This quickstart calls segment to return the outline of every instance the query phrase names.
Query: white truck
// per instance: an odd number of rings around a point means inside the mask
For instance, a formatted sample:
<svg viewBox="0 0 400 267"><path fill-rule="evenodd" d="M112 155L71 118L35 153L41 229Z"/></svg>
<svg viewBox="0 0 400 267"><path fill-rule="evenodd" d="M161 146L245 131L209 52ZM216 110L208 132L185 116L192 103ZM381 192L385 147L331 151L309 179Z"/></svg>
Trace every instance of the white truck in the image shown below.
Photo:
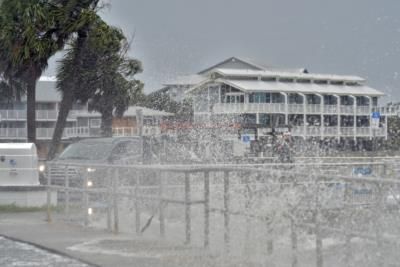
<svg viewBox="0 0 400 267"><path fill-rule="evenodd" d="M38 160L37 152L35 144L31 143L0 143L0 186L35 186L39 185L39 181Z"/></svg>

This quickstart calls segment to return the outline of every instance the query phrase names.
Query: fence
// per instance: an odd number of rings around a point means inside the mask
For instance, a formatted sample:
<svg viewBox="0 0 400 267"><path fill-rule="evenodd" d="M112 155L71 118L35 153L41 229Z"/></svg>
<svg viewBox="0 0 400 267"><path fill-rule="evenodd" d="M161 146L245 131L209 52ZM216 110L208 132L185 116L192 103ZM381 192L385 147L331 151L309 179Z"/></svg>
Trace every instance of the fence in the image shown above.
<svg viewBox="0 0 400 267"><path fill-rule="evenodd" d="M397 251L399 233L397 227L400 217L397 209L400 199L400 181L395 179L398 169L395 163L388 161L374 162L346 163L325 163L229 165L161 165L151 166L139 165L133 166L65 164L49 166L48 178L49 202L51 189L59 192L59 204L63 206L67 218L81 216L84 225L92 224L91 219L97 212L104 220L104 226L110 231L119 232L121 223L130 224L132 220L136 234L141 235L151 228L158 214L158 229L160 237L182 240L185 244L202 244L205 248L222 249L231 259L238 255L245 255L247 261L260 260L282 266L356 266L379 266L399 262ZM372 169L370 177L344 175L339 170L367 166ZM181 219L185 234L180 235L170 222ZM368 258L361 258L368 251ZM48 214L50 221L51 215L49 207ZM126 216L131 212L133 216Z"/></svg>

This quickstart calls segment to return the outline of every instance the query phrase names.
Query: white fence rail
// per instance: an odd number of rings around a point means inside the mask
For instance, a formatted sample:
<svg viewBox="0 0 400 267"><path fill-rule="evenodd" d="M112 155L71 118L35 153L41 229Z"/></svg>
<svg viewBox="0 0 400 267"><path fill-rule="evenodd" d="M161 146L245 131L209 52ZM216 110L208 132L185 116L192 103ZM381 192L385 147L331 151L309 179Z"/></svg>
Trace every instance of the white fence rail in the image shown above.
<svg viewBox="0 0 400 267"><path fill-rule="evenodd" d="M59 203L68 218L79 218L86 226L90 226L95 217L109 230L118 233L123 225L133 226L138 237L149 228L152 220L157 220L157 226L161 237L180 240L188 245L200 242L207 250L211 245L214 252L218 251L217 242L222 242L225 255L245 254L250 259L261 257L264 262L272 262L277 266L324 266L325 261L330 266L382 266L382 260L395 266L400 260L397 249L387 250L392 246L398 247L400 234L397 229L400 222L400 217L390 211L389 207L398 209L399 203L393 200L400 189L400 182L390 169L396 169L397 162L388 163L378 162L311 164L208 165L160 165L156 166L134 165L130 166L69 164L49 164L49 168L58 168L57 176L47 175L48 200L48 221L52 218L50 202L51 191L57 191L62 198ZM355 169L373 167L372 177L326 174L325 167L332 167L336 170L349 167ZM297 241L311 236L314 243L311 247ZM366 263L360 265L358 261L365 256L366 250L371 250ZM169 231L178 227L184 231L169 235ZM143 217L150 213L152 218L143 225ZM334 242L338 243L332 248L328 243ZM171 215L174 226L169 226Z"/></svg>

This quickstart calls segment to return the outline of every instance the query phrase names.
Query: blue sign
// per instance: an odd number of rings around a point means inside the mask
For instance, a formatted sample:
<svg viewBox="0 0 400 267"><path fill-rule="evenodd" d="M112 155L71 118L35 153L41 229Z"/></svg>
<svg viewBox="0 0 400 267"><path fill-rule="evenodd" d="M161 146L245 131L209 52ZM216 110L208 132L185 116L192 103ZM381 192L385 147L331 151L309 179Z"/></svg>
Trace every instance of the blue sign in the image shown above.
<svg viewBox="0 0 400 267"><path fill-rule="evenodd" d="M372 174L372 168L370 167L355 167L357 168L353 168L353 173L354 175L367 176Z"/></svg>
<svg viewBox="0 0 400 267"><path fill-rule="evenodd" d="M380 119L381 115L380 117L380 112L372 112L371 118L372 117L374 119Z"/></svg>
<svg viewBox="0 0 400 267"><path fill-rule="evenodd" d="M245 143L249 143L250 141L251 140L249 135L242 135L242 141Z"/></svg>
<svg viewBox="0 0 400 267"><path fill-rule="evenodd" d="M16 160L14 159L10 159L9 162L10 166L15 167L17 164Z"/></svg>

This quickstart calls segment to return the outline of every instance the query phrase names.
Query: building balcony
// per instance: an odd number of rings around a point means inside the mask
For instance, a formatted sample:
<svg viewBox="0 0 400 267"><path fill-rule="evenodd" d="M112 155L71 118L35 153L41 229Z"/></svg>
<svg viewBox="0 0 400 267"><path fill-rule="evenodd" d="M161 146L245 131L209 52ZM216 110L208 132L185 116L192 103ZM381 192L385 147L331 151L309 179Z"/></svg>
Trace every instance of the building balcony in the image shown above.
<svg viewBox="0 0 400 267"><path fill-rule="evenodd" d="M345 137L374 137L372 136L381 137L386 137L386 131L384 127L377 129L372 129L371 133L369 127L342 127L338 128L337 126L327 126L323 127L317 126L294 126L291 130L292 136L321 137L319 136L330 137L338 137L336 136ZM340 128L340 133L338 132Z"/></svg>
<svg viewBox="0 0 400 267"><path fill-rule="evenodd" d="M80 138L95 137L100 137L100 131L93 131L88 127L69 127L64 129L62 139ZM0 139L23 140L27 138L27 132L26 128L0 128ZM136 136L138 133L137 128L131 127L122 127L120 128L113 128L113 136L119 137L124 136ZM36 138L39 140L51 140L54 132L54 128L36 128ZM161 134L161 130L159 126L145 125L147 126L143 126L143 135L148 136Z"/></svg>
<svg viewBox="0 0 400 267"><path fill-rule="evenodd" d="M304 112L304 104L288 104L287 106L283 103L216 103L213 107L213 112L216 114L230 114L253 113L279 113L284 114L287 112L290 114L313 114L317 115L321 114L328 115L335 115L339 114L344 115L361 115L365 116L370 115L371 111L369 106L359 106L355 107L352 105L342 105L338 107L337 105L326 105L322 106L319 104L307 104L305 107L307 112Z"/></svg>
<svg viewBox="0 0 400 267"><path fill-rule="evenodd" d="M26 121L27 115L27 111L25 110L0 110L0 121ZM39 121L56 121L58 116L58 111L56 110L36 110L36 120ZM76 118L76 114L78 114L78 111L71 110L69 114L68 119L69 120L75 120Z"/></svg>

